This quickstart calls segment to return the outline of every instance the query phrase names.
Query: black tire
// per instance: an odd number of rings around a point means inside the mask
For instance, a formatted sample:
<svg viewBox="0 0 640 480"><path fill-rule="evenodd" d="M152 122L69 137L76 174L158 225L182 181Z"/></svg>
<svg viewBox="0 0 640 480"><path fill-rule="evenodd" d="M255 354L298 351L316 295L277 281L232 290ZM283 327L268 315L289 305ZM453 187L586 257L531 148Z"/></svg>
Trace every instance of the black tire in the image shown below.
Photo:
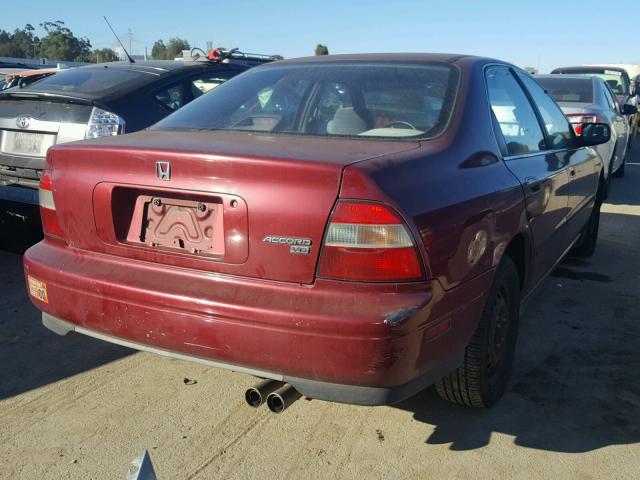
<svg viewBox="0 0 640 480"><path fill-rule="evenodd" d="M477 329L465 351L465 356L463 365L440 380L435 386L440 397L451 402L466 406L481 408L490 407L500 399L505 391L512 368L518 330L520 303L520 283L518 271L510 257L504 256L497 270L494 281Z"/></svg>
<svg viewBox="0 0 640 480"><path fill-rule="evenodd" d="M603 199L602 191L604 183L601 178L600 186L596 195L596 200L587 224L583 228L580 238L572 250L571 254L576 257L581 258L589 258L594 254L596 249L599 230L600 218L600 212Z"/></svg>

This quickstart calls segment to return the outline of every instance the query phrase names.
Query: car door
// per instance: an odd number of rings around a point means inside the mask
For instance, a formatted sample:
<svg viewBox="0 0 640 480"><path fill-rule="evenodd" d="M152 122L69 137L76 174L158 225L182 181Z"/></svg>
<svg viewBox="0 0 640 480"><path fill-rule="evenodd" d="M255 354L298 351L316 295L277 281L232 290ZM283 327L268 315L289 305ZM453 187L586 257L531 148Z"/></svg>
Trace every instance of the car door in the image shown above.
<svg viewBox="0 0 640 480"><path fill-rule="evenodd" d="M607 104L610 122L612 129L612 135L615 139L615 144L614 165L611 167L613 172L620 166L625 155L628 143L629 129L628 121L622 113L613 93L607 84L605 82L601 85Z"/></svg>
<svg viewBox="0 0 640 480"><path fill-rule="evenodd" d="M516 77L513 70L505 66L489 67L486 72L487 89L492 112L497 140L501 147L506 166L519 180L523 188L526 207L526 218L532 235L533 245L533 257L532 280L534 284L550 270L566 248L566 244L564 228L568 211L568 159L547 148L547 142L538 115L520 82Z"/></svg>
<svg viewBox="0 0 640 480"><path fill-rule="evenodd" d="M560 108L539 83L523 71L518 74L540 115L546 135L547 143L550 153L553 152L559 164L567 165L569 176L567 226L562 241L565 246L570 245L579 235L591 212L591 202L598 189L599 178L603 163L595 149L579 147L574 131Z"/></svg>

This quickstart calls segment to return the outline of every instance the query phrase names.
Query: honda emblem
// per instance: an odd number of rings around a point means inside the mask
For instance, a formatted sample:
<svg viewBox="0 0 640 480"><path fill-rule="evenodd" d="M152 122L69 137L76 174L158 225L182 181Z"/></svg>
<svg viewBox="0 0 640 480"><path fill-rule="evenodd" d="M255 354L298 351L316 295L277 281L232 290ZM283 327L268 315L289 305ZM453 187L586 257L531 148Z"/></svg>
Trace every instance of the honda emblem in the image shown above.
<svg viewBox="0 0 640 480"><path fill-rule="evenodd" d="M165 181L169 181L171 177L171 167L169 162L158 161L156 164L156 169L157 177L161 180Z"/></svg>

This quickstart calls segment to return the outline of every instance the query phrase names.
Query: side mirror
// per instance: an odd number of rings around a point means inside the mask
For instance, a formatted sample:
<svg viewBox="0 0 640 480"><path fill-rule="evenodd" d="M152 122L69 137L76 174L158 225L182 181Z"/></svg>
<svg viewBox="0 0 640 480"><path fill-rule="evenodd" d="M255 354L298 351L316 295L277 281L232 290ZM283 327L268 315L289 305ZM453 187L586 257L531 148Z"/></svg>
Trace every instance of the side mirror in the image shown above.
<svg viewBox="0 0 640 480"><path fill-rule="evenodd" d="M611 132L609 125L602 123L588 123L582 125L582 134L579 138L582 146L594 146L606 143L610 140Z"/></svg>
<svg viewBox="0 0 640 480"><path fill-rule="evenodd" d="M622 108L622 112L620 112L624 115L633 115L637 113L638 111L637 107L634 106L629 104L624 104Z"/></svg>

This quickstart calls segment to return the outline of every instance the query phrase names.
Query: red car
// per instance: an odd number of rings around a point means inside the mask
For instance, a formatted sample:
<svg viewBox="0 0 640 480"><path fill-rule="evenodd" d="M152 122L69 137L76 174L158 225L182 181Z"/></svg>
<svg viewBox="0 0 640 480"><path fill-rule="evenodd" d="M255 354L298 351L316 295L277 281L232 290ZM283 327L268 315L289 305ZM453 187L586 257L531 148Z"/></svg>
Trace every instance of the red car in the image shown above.
<svg viewBox="0 0 640 480"><path fill-rule="evenodd" d="M503 394L512 367L520 307L568 250L587 257L595 250L603 183L603 162L591 146L608 141L610 131L605 124L589 124L578 138L561 111L534 79L517 67L494 60L461 55L387 54L313 57L272 63L247 71L156 124L150 131L51 147L39 188L44 240L24 254L27 288L47 327L60 334L74 331L119 344L250 374L268 380L247 392L247 401L258 406L268 394L269 408L279 412L300 395L316 399L367 405L391 404L406 398L434 383L442 396L457 403L479 407L491 406Z"/></svg>

